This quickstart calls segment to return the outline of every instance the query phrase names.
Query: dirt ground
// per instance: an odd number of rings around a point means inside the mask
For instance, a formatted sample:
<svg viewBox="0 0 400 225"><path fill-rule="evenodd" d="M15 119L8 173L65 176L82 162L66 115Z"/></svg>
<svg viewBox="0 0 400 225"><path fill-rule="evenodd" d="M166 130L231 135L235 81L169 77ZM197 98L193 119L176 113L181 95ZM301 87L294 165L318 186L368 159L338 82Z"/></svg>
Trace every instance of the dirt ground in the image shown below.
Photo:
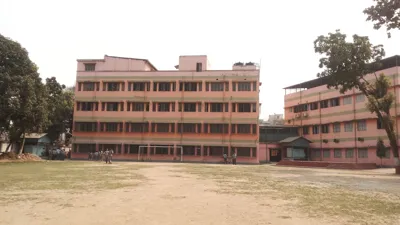
<svg viewBox="0 0 400 225"><path fill-rule="evenodd" d="M2 178L0 182L0 224L15 225L26 224L39 225L52 224L67 225L138 224L142 225L161 224L167 225L210 224L222 225L265 224L287 225L356 224L400 224L400 178L392 175L394 169L384 169L364 171L350 171L280 167L272 165L246 166L190 164L130 163L116 162L110 166L99 162L67 162L1 163L0 168Z"/></svg>

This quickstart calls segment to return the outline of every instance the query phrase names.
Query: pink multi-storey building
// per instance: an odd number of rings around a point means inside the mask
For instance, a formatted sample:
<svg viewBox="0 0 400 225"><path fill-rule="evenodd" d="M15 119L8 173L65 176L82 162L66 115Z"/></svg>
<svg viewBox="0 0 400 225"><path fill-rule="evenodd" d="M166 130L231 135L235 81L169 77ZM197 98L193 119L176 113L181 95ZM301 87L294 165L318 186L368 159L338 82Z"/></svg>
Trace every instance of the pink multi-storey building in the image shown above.
<svg viewBox="0 0 400 225"><path fill-rule="evenodd" d="M326 88L327 78L320 78L285 88L286 92L284 100L285 102L285 121L286 125L299 126L298 132L300 136L310 141L309 148L305 151L302 149L293 147L288 150L282 151L282 158L295 158L296 155L307 158L307 160L336 162L369 163L381 164L381 159L376 156L376 145L380 136L388 147L386 155L382 160L382 164L390 166L394 165L393 155L389 147L388 139L385 131L381 125L375 114L370 113L366 107L367 98L357 90L353 90L349 91L344 94L340 94L338 90ZM399 75L400 67L400 56L395 56L382 60L382 70L376 72L376 74L384 74L390 79L392 86L390 91L394 93L395 99L391 112L394 117L397 135L400 127L400 79ZM372 73L366 76L366 80L374 80L375 76Z"/></svg>
<svg viewBox="0 0 400 225"><path fill-rule="evenodd" d="M210 70L207 56L180 56L177 70L160 71L146 59L115 57L106 55L103 59L78 59L76 80L72 158L87 158L89 152L113 149L115 153L112 159L129 160L174 161L220 162L224 152L230 155L236 151L238 163L259 163L258 144L259 90L259 70L254 63L236 63L231 70Z"/></svg>

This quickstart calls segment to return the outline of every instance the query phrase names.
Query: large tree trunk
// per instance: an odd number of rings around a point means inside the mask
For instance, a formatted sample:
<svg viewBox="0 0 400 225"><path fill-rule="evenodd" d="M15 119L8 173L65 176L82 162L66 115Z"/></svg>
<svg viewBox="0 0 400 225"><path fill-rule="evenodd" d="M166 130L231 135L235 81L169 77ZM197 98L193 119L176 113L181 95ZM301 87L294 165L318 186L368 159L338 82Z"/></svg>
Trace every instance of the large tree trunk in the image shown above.
<svg viewBox="0 0 400 225"><path fill-rule="evenodd" d="M19 154L20 156L23 152L25 141L25 134L23 134L23 139L19 150Z"/></svg>

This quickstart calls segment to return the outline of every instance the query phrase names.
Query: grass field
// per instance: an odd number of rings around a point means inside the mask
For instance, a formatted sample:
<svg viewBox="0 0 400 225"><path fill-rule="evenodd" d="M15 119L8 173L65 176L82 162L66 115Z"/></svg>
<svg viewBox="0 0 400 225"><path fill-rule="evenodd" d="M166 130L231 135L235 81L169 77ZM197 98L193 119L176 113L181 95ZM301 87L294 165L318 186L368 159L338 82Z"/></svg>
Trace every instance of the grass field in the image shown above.
<svg viewBox="0 0 400 225"><path fill-rule="evenodd" d="M385 169L366 171L350 171L281 167L270 165L246 166L189 164L129 163L116 163L109 165L99 162L66 162L0 163L1 178L0 183L0 224L144 224L297 224L400 224L400 178L392 175L393 170ZM59 221L62 216L66 218Z"/></svg>

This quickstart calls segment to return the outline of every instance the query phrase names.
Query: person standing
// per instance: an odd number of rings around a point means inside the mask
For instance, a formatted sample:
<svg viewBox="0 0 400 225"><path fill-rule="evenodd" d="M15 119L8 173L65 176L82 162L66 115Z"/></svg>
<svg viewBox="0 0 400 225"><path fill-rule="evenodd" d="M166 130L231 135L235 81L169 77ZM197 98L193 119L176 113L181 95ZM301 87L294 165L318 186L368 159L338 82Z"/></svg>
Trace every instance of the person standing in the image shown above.
<svg viewBox="0 0 400 225"><path fill-rule="evenodd" d="M236 152L233 152L232 157L232 164L235 165L236 165L236 160L237 156Z"/></svg>
<svg viewBox="0 0 400 225"><path fill-rule="evenodd" d="M113 153L113 149L110 149L109 154L109 161L110 165L112 163L111 160L112 162L112 158L114 151Z"/></svg>
<svg viewBox="0 0 400 225"><path fill-rule="evenodd" d="M224 160L224 164L227 164L227 154L225 152L223 155Z"/></svg>

